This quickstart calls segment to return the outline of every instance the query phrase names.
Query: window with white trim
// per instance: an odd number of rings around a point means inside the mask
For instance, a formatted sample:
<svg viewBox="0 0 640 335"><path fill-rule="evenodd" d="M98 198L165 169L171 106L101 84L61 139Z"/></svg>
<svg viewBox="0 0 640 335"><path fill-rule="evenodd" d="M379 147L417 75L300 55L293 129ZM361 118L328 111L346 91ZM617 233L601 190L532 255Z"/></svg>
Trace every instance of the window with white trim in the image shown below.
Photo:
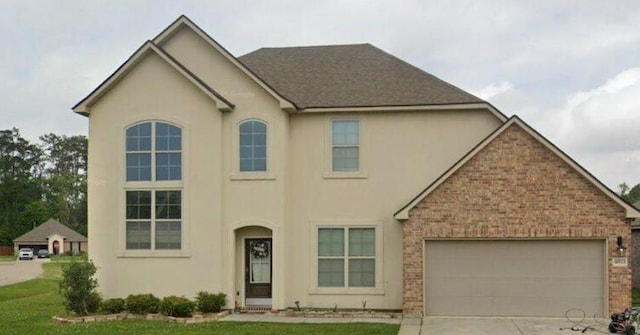
<svg viewBox="0 0 640 335"><path fill-rule="evenodd" d="M262 172L267 170L267 125L261 121L253 120L249 120L240 124L239 129L239 172Z"/></svg>
<svg viewBox="0 0 640 335"><path fill-rule="evenodd" d="M127 128L126 133L126 182L139 181L174 181L182 179L182 129L176 126L167 123L159 122L145 122Z"/></svg>
<svg viewBox="0 0 640 335"><path fill-rule="evenodd" d="M182 192L182 151L182 128L168 123L157 121L147 121L128 127L125 132L126 142L126 179L124 194L125 211L124 244L126 250L178 250L182 248L183 209Z"/></svg>
<svg viewBox="0 0 640 335"><path fill-rule="evenodd" d="M318 287L375 287L376 248L375 243L375 228L318 228Z"/></svg>
<svg viewBox="0 0 640 335"><path fill-rule="evenodd" d="M337 172L348 172L359 171L360 150L360 124L358 120L333 120L332 125L332 171Z"/></svg>
<svg viewBox="0 0 640 335"><path fill-rule="evenodd" d="M139 249L144 250L149 250L153 249L158 250L164 249L177 250L181 249L182 211L182 201L181 191L177 190L127 190L125 195L126 199L126 249L133 250Z"/></svg>

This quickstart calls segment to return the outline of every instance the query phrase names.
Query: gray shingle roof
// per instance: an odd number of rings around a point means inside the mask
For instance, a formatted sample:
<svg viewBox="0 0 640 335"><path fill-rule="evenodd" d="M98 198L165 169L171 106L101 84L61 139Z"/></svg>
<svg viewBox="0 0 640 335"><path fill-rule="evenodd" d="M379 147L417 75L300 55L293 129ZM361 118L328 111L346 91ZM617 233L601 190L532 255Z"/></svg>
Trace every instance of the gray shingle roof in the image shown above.
<svg viewBox="0 0 640 335"><path fill-rule="evenodd" d="M315 107L353 107L434 105L476 103L484 101L452 85L369 44L274 48L262 48L238 58L242 63L280 94L297 105L301 109Z"/></svg>
<svg viewBox="0 0 640 335"><path fill-rule="evenodd" d="M76 232L58 221L54 219L49 219L49 220L14 240L14 242L26 242L47 241L48 237L56 233L64 237L67 241L74 242L83 242L88 241L86 237Z"/></svg>

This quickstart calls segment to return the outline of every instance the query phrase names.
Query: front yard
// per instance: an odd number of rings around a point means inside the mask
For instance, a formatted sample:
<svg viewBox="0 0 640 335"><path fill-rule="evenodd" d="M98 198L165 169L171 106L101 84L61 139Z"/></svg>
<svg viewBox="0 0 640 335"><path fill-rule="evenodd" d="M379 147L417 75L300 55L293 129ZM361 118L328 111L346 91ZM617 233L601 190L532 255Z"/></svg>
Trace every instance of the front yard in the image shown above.
<svg viewBox="0 0 640 335"><path fill-rule="evenodd" d="M137 320L132 320L83 324L55 324L51 318L55 315L62 316L66 315L61 297L57 294L58 284L61 277L61 263L44 263L45 277L26 282L0 287L0 334L176 334L241 334L250 335L287 334L291 335L302 334L306 335L319 334L343 335L350 334L370 334L377 335L398 334L399 325L373 324L295 324L220 322L204 324L187 325Z"/></svg>

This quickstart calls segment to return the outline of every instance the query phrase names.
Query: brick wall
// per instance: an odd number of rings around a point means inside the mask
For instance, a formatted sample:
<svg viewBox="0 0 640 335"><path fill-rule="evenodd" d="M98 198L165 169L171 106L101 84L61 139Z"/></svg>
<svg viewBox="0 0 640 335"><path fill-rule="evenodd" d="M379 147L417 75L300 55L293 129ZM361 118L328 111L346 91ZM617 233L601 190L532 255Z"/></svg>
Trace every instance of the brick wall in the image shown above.
<svg viewBox="0 0 640 335"><path fill-rule="evenodd" d="M631 305L631 268L611 267L611 257L617 256L616 237L621 235L629 248L631 243L631 230L626 218L624 209L574 170L540 142L514 123L434 190L410 211L408 220L403 223L403 259L404 263L403 284L403 311L409 314L422 314L424 309L423 294L423 249L426 238L458 239L463 238L515 238L538 239L561 238L602 238L608 240L608 276L609 308L611 312L618 311Z"/></svg>

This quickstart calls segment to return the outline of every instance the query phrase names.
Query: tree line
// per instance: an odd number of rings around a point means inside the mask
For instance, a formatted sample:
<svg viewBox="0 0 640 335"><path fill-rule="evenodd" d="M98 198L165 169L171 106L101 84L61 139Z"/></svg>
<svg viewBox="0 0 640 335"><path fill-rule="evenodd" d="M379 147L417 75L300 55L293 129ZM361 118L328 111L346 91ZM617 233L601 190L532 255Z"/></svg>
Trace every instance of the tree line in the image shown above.
<svg viewBox="0 0 640 335"><path fill-rule="evenodd" d="M59 135L51 133L40 136L38 141L33 143L21 136L17 128L0 130L0 245L13 245L13 239L27 232L50 218L54 218L85 236L87 231L87 137L80 135Z"/></svg>

